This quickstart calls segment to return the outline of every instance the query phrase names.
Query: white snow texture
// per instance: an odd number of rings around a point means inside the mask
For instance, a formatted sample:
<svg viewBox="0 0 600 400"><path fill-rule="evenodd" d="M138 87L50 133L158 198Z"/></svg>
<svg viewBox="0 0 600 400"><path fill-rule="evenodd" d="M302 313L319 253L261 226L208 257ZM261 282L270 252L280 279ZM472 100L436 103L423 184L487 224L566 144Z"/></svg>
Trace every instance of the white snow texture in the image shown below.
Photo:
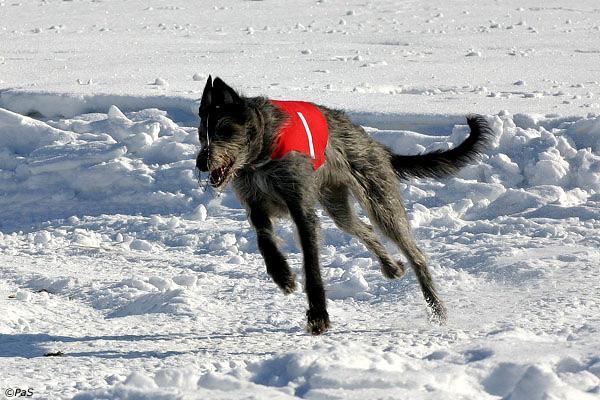
<svg viewBox="0 0 600 400"><path fill-rule="evenodd" d="M465 2L335 1L103 1L0 1L0 389L0 400L12 388L32 388L36 399L496 399L600 399L600 123L597 73L599 10L595 1L538 3L528 0L485 1L475 9ZM433 277L450 313L447 326L430 326L417 281L410 270L400 281L385 280L362 243L340 231L320 209L322 270L333 327L321 337L312 337L304 331L306 300L302 290L285 297L268 277L244 210L230 189L217 197L196 173L198 97L209 74L218 75L246 94L312 101L343 109L375 139L402 155L452 148L469 134L464 115L474 111L485 115L497 137L481 161L462 169L456 177L398 183L419 245L428 256ZM277 235L302 288L302 256L291 221L277 223ZM398 260L404 258L390 242L385 245Z"/></svg>

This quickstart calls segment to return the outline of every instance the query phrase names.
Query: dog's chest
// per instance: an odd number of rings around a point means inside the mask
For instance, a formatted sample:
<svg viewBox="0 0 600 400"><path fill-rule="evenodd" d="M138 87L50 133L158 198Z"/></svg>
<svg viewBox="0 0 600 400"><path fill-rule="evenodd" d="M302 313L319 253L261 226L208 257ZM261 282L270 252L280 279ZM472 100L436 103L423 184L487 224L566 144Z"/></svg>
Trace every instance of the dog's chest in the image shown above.
<svg viewBox="0 0 600 400"><path fill-rule="evenodd" d="M250 189L257 192L260 194L265 194L273 191L273 178L267 173L259 169L246 173L245 175L243 184L250 187Z"/></svg>
<svg viewBox="0 0 600 400"><path fill-rule="evenodd" d="M256 203L265 207L277 209L285 209L285 204L279 195L276 186L275 178L266 171L250 169L239 174L233 181L233 186L236 193L241 202L248 204Z"/></svg>

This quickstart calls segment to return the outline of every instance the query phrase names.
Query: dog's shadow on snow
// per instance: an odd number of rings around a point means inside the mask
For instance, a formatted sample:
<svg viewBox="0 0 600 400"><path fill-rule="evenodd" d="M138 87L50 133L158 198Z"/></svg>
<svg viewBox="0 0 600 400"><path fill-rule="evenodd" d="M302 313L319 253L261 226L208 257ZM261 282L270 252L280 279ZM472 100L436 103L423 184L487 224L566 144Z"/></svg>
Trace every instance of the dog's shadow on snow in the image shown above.
<svg viewBox="0 0 600 400"><path fill-rule="evenodd" d="M124 342L157 341L173 340L182 335L175 334L163 335L159 334L153 335L117 335L73 337L67 336L57 336L46 334L32 334L23 333L19 334L0 334L0 357L14 357L31 358L54 355L74 357L126 358L164 358L190 352L188 351L121 351L122 346L117 345L111 348L111 343L99 344L89 351L63 351L65 344L78 342L111 341Z"/></svg>
<svg viewBox="0 0 600 400"><path fill-rule="evenodd" d="M96 357L110 359L116 359L155 358L162 359L173 356L194 353L213 353L221 351L210 343L231 340L237 341L254 333L259 335L268 334L302 335L306 334L300 327L293 328L251 329L244 332L220 332L216 333L192 334L192 341L193 350L185 347L180 350L168 350L168 347L174 347L172 342L176 342L190 337L188 333L151 334L145 335L107 335L75 337L35 333L0 334L0 358L9 357L34 358L48 356L81 357ZM131 349L135 344L146 341L152 342L151 346L158 350ZM152 345L160 342L171 342L171 345ZM198 346L199 340L207 346ZM89 347L83 346L84 342L89 343ZM246 354L240 352L232 354Z"/></svg>

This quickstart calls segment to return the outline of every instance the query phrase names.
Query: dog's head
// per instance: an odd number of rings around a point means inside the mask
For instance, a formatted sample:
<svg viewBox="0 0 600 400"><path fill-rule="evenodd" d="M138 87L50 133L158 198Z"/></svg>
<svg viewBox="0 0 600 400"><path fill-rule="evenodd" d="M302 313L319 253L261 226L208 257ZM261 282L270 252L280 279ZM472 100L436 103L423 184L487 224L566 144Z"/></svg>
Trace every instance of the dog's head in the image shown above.
<svg viewBox="0 0 600 400"><path fill-rule="evenodd" d="M200 123L199 130L199 138L201 145L201 149L197 157L196 166L200 171L209 172L209 183L215 188L224 187L231 179L237 170L247 163L249 154L246 124L248 120L248 109L244 99L218 77L213 82L211 76L209 76L203 93L199 110Z"/></svg>

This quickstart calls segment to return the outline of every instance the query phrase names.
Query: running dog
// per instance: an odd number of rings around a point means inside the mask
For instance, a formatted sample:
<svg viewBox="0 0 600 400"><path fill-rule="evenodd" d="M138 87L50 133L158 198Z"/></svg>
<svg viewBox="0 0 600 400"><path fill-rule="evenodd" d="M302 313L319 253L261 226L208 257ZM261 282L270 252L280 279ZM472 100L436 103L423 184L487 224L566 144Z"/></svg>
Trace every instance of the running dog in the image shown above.
<svg viewBox="0 0 600 400"><path fill-rule="evenodd" d="M243 97L218 77L213 80L209 75L199 107L199 138L201 146L196 162L198 171L208 172L209 184L219 191L231 182L237 196L246 209L251 224L256 231L258 247L265 261L267 272L285 294L292 293L296 288L295 276L277 245L273 228L274 218L290 216L296 225L302 247L305 290L308 298L307 331L318 336L330 327L325 294L320 272L318 222L315 206L318 201L340 229L358 238L378 259L384 276L391 279L402 277L405 271L403 263L392 258L370 225L360 220L352 210L350 194L358 201L370 219L406 256L417 278L433 322L445 323L447 311L434 286L425 257L414 241L406 211L398 189L399 181L411 178L438 178L454 174L462 167L476 160L493 137L493 133L483 116L473 115L467 117L470 136L453 149L417 155L397 155L370 137L361 126L354 124L344 112L305 102L276 101L263 97Z"/></svg>

